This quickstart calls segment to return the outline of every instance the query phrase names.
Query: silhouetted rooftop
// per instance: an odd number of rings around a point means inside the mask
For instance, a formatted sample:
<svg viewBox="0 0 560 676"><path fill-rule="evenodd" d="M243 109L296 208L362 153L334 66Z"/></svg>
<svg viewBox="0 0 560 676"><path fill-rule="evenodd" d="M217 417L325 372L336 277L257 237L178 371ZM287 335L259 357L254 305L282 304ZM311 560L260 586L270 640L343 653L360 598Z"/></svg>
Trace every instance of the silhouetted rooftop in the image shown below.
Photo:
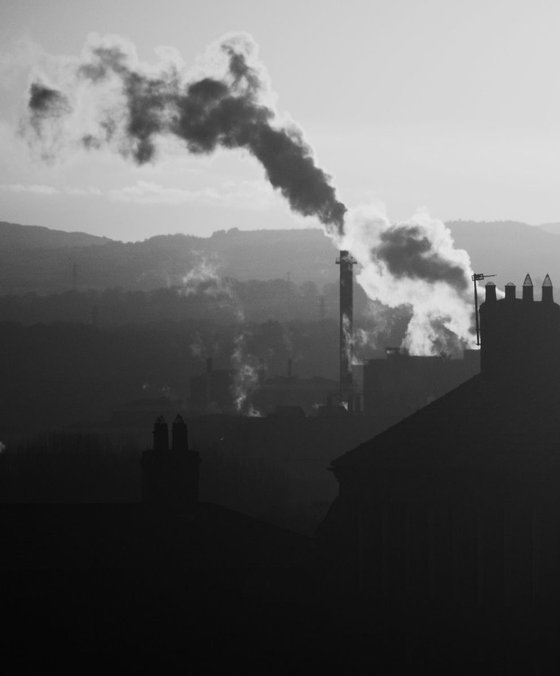
<svg viewBox="0 0 560 676"><path fill-rule="evenodd" d="M332 468L336 472L380 465L407 468L436 465L440 468L453 466L462 467L501 468L525 466L534 470L560 466L558 443L560 436L560 390L553 376L534 382L518 383L514 380L491 382L477 375L434 402L368 441L333 461Z"/></svg>
<svg viewBox="0 0 560 676"><path fill-rule="evenodd" d="M275 567L308 566L312 560L312 541L308 538L214 504L199 503L191 514L176 514L155 511L141 504L0 504L0 526L3 536L3 554L0 568L24 569L75 568L79 569L102 568L232 568L260 566Z"/></svg>

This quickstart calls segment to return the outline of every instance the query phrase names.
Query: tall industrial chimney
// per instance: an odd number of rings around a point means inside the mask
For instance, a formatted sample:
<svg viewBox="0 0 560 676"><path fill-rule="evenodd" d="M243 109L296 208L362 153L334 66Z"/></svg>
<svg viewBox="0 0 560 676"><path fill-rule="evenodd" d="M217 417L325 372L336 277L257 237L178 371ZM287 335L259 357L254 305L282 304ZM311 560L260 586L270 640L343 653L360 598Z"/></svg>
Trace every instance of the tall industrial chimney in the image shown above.
<svg viewBox="0 0 560 676"><path fill-rule="evenodd" d="M356 262L348 251L342 249L336 263L340 265L340 393L342 400L347 400L353 389L352 366L353 342L353 271L352 267Z"/></svg>

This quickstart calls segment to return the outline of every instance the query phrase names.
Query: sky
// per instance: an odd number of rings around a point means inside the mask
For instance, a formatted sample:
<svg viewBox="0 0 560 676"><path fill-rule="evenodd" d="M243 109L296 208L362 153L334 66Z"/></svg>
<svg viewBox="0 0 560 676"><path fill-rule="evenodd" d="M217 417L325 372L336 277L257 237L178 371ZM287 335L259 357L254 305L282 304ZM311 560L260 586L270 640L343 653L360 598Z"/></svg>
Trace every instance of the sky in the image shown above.
<svg viewBox="0 0 560 676"><path fill-rule="evenodd" d="M391 221L404 221L420 209L441 220L517 220L532 224L560 221L560 39L560 3L520 0L345 0L258 0L213 1L145 0L0 0L0 220L96 234L128 241L173 232L206 236L219 229L319 227L318 221L291 213L284 199L270 188L259 163L242 150L220 151L211 156L191 156L177 144L162 147L156 161L140 167L112 152L76 150L53 163L40 162L17 132L32 74L50 56L79 55L90 33L118 35L134 43L141 61L156 63L161 46L177 49L188 68L194 64L210 43L235 30L252 34L277 96L277 108L301 127L321 166L331 177L339 198L350 208L370 203L382 205Z"/></svg>

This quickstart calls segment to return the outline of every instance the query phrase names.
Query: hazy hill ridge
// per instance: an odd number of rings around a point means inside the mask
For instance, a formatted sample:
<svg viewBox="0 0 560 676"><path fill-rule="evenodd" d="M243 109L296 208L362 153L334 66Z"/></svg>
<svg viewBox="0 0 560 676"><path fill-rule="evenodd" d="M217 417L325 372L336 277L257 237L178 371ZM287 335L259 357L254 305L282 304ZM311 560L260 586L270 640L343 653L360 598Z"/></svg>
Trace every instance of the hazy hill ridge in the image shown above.
<svg viewBox="0 0 560 676"><path fill-rule="evenodd" d="M78 232L70 233L43 227L0 222L0 295L28 293L58 293L71 289L74 283L74 266L76 266L76 287L82 290L120 287L147 290L178 284L190 270L203 264L221 276L245 280L289 279L299 284L311 280L320 286L337 280L336 251L321 229L268 230L242 231L235 229L217 232L206 238L180 234L153 237L140 242L126 243ZM530 273L537 286L548 272L554 284L560 284L560 224L546 224L540 227L512 221L493 222L454 221L449 223L457 247L468 250L475 271L497 275L496 282L500 287L511 281L520 285L526 273Z"/></svg>
<svg viewBox="0 0 560 676"><path fill-rule="evenodd" d="M550 274L553 283L560 289L560 237L546 230L546 226L531 226L520 222L510 221L483 222L463 221L454 221L447 223L453 235L456 246L468 250L475 271L486 274L496 274L495 283L501 287L511 281L520 287L526 274L530 274L535 286L540 286L546 274ZM535 297L540 298L538 292Z"/></svg>
<svg viewBox="0 0 560 676"><path fill-rule="evenodd" d="M112 241L111 239L92 235L80 232L67 232L34 225L22 225L0 221L0 251L28 249L53 249L65 247L79 247L101 245Z"/></svg>

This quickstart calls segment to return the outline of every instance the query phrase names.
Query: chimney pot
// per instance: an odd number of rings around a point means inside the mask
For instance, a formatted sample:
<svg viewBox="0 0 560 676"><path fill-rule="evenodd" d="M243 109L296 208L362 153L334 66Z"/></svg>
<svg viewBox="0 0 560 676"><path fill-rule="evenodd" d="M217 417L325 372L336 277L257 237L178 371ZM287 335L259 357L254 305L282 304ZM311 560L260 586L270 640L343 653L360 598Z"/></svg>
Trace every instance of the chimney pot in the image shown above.
<svg viewBox="0 0 560 676"><path fill-rule="evenodd" d="M164 417L161 415L157 417L153 427L153 449L158 452L163 451L168 451L169 449L168 426Z"/></svg>
<svg viewBox="0 0 560 676"><path fill-rule="evenodd" d="M496 285L492 282L488 282L485 286L485 302L494 302L497 300L496 293Z"/></svg>
<svg viewBox="0 0 560 676"><path fill-rule="evenodd" d="M172 426L172 447L173 451L188 451L188 431L187 426L180 414L177 414Z"/></svg>
<svg viewBox="0 0 560 676"><path fill-rule="evenodd" d="M516 294L516 286L512 282L508 282L505 287L505 300L510 301L511 301L515 300Z"/></svg>
<svg viewBox="0 0 560 676"><path fill-rule="evenodd" d="M527 274L524 280L522 288L522 297L523 301L532 302L534 298L533 289L533 284L531 278L529 274Z"/></svg>
<svg viewBox="0 0 560 676"><path fill-rule="evenodd" d="M543 282L542 287L542 302L553 303L553 286L550 278L547 273Z"/></svg>

